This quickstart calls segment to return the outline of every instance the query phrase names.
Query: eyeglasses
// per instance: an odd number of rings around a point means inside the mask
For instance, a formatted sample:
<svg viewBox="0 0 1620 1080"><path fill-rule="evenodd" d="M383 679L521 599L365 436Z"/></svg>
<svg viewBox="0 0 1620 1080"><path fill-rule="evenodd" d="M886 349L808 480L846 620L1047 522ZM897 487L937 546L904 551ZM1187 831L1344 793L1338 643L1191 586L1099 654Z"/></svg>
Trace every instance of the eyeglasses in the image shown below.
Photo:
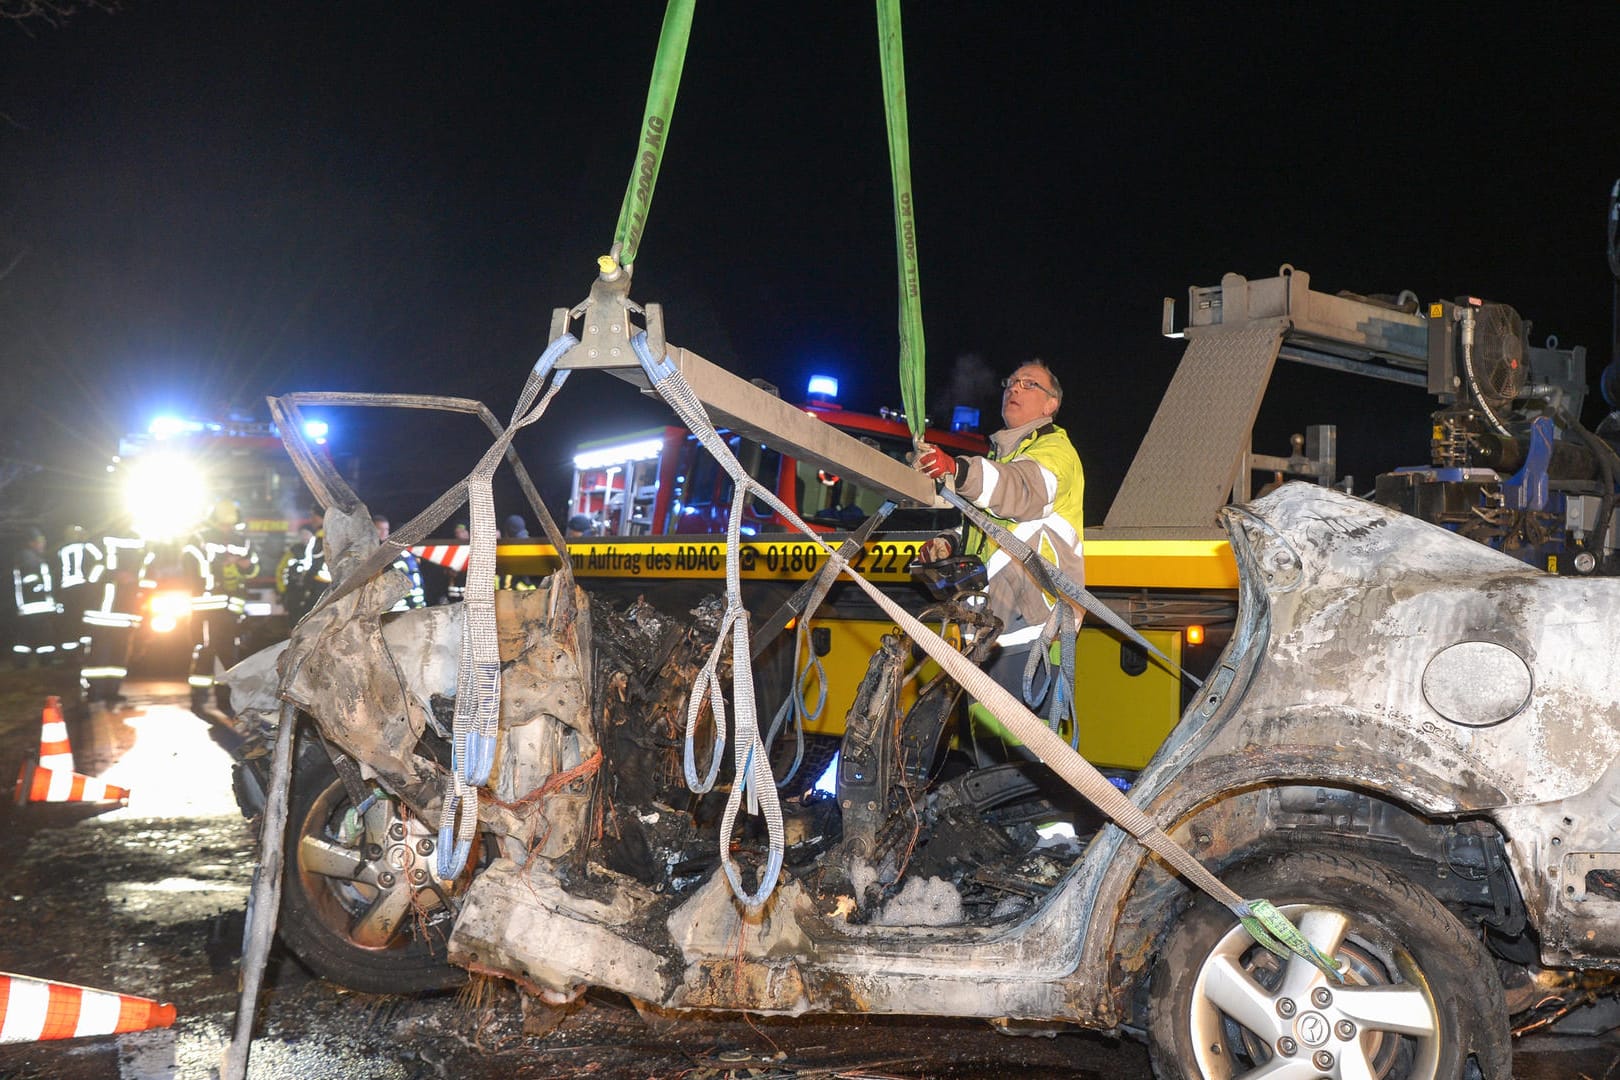
<svg viewBox="0 0 1620 1080"><path fill-rule="evenodd" d="M1005 389L1016 388L1026 390L1038 389L1051 396L1057 396L1055 392L1033 379L1026 377L1007 377L1001 380L1001 386Z"/></svg>

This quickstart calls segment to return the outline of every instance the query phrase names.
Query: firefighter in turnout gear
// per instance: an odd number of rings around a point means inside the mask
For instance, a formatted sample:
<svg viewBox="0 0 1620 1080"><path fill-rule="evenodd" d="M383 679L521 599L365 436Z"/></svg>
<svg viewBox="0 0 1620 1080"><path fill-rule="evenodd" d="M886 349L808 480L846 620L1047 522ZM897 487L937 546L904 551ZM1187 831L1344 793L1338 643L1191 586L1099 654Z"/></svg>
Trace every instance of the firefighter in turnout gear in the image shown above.
<svg viewBox="0 0 1620 1080"><path fill-rule="evenodd" d="M25 667L33 658L48 663L57 652L60 634L58 628L60 608L54 592L54 575L46 553L45 534L37 528L29 528L24 545L12 559L15 630L12 645L14 664Z"/></svg>
<svg viewBox="0 0 1620 1080"><path fill-rule="evenodd" d="M466 570L451 570L447 571L446 593L444 602L451 604L461 602L465 600ZM453 535L456 544L463 545L470 544L470 532L466 524L458 522L454 525Z"/></svg>
<svg viewBox="0 0 1620 1080"><path fill-rule="evenodd" d="M182 557L193 584L192 615L193 652L189 682L193 710L204 708L216 691L224 707L224 688L216 685L216 675L234 665L238 659L238 631L246 608L246 583L257 573L257 557L246 540L237 503L228 499L217 503L209 519L184 547Z"/></svg>
<svg viewBox="0 0 1620 1080"><path fill-rule="evenodd" d="M391 568L397 570L405 576L411 585L411 591L397 602L391 610L400 611L423 607L426 605L425 594L419 561L414 553L404 549L391 564ZM377 533L379 542L386 541L390 535L391 527L389 520L384 514L372 514L372 521Z"/></svg>
<svg viewBox="0 0 1620 1080"><path fill-rule="evenodd" d="M283 601L290 623L296 625L314 606L331 582L331 575L325 561L324 509L316 504L310 508L311 522L300 529L300 536L303 542L299 555L286 565Z"/></svg>
<svg viewBox="0 0 1620 1080"><path fill-rule="evenodd" d="M62 610L59 648L69 663L77 663L81 648L88 640L84 633L83 615L93 602L96 589L105 571L104 554L100 546L90 539L82 526L73 525L66 531L64 543L56 551L57 581L57 598Z"/></svg>
<svg viewBox="0 0 1620 1080"><path fill-rule="evenodd" d="M90 704L117 702L122 680L127 676L130 655L136 631L142 622L143 586L148 568L154 557L140 538L108 534L101 542L104 571L93 588L90 605L82 615L87 642L80 670L81 685Z"/></svg>

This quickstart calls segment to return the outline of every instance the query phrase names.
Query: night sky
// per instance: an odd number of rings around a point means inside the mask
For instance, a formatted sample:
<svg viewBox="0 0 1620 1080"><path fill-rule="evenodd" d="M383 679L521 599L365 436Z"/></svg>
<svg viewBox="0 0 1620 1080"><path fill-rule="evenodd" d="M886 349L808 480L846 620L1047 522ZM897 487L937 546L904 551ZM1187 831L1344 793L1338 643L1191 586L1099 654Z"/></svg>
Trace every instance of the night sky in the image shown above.
<svg viewBox="0 0 1620 1080"><path fill-rule="evenodd" d="M480 398L504 416L546 339L551 309L582 300L611 236L632 158L663 6L654 4L203 3L127 0L116 13L84 12L62 25L0 23L0 284L0 456L37 462L66 477L94 474L125 431L165 408L202 415L228 402L260 411L264 393L326 389L451 393ZM907 66L932 416L973 391L952 385L959 357L974 356L998 376L1032 354L1051 360L1069 390L1062 416L1088 466L1088 519L1100 521L1180 354L1158 336L1160 301L1234 271L1259 279L1291 262L1325 291L1485 297L1514 304L1542 337L1588 346L1591 381L1610 358L1611 282L1605 258L1607 192L1620 172L1620 121L1613 65L1620 9L1596 3L1526 11L1447 6L935 4L906 5ZM701 2L632 296L664 304L670 338L741 374L767 378L798 399L812 370L840 375L850 406L899 405L892 217L873 10L866 2L771 5ZM1342 465L1368 488L1373 469L1427 460L1424 394L1306 368L1285 368L1262 419L1259 449L1280 452L1305 423L1338 422ZM344 413L333 442L363 458L362 494L400 521L422 507L477 457L472 422L404 414L393 425ZM520 447L559 511L574 443L663 419L662 407L604 375L579 376Z"/></svg>

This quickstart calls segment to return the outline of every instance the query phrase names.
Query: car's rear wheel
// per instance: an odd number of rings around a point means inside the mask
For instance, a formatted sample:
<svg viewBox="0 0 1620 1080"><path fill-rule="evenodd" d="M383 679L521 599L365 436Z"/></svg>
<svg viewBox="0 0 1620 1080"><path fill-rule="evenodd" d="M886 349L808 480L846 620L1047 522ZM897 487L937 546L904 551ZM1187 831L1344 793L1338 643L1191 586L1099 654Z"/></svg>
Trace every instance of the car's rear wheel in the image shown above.
<svg viewBox="0 0 1620 1080"><path fill-rule="evenodd" d="M1160 1076L1221 1080L1249 1075L1286 1080L1315 1080L1320 1077L1389 1080L1449 1080L1472 1075L1509 1076L1510 1030L1500 982L1482 943L1429 893L1375 863L1325 853L1294 852L1244 867L1226 880L1241 896L1271 900L1319 950L1339 960L1342 984L1300 958L1281 960L1258 945L1225 908L1206 899L1195 905L1170 933L1153 974L1149 1035L1154 1066Z"/></svg>
<svg viewBox="0 0 1620 1080"><path fill-rule="evenodd" d="M467 973L447 963L446 941L454 916L447 900L453 883L442 882L437 873L434 831L377 787L358 808L316 740L300 740L289 802L289 834L285 885L278 931L285 945L318 976L355 990L389 994L441 989L463 984Z"/></svg>

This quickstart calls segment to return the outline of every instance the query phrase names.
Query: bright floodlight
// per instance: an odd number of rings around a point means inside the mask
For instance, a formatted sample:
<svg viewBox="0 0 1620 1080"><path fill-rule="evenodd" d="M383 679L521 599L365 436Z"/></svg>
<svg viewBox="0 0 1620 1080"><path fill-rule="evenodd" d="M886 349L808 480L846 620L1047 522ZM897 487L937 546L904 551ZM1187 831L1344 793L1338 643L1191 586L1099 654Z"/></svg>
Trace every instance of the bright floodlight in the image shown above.
<svg viewBox="0 0 1620 1080"><path fill-rule="evenodd" d="M823 375L812 375L809 380L807 392L811 397L823 397L837 399L839 389L837 377Z"/></svg>
<svg viewBox="0 0 1620 1080"><path fill-rule="evenodd" d="M658 438L650 438L642 440L589 450L576 455L573 461L577 470L598 469L613 465L656 458L662 452L663 442Z"/></svg>
<svg viewBox="0 0 1620 1080"><path fill-rule="evenodd" d="M172 538L181 535L202 520L207 510L207 499L203 477L189 461L177 456L160 455L139 460L130 467L124 481L124 496L136 533L146 539Z"/></svg>
<svg viewBox="0 0 1620 1080"><path fill-rule="evenodd" d="M329 425L324 420L309 420L304 423L303 428L306 436L318 443L324 443L329 432Z"/></svg>

